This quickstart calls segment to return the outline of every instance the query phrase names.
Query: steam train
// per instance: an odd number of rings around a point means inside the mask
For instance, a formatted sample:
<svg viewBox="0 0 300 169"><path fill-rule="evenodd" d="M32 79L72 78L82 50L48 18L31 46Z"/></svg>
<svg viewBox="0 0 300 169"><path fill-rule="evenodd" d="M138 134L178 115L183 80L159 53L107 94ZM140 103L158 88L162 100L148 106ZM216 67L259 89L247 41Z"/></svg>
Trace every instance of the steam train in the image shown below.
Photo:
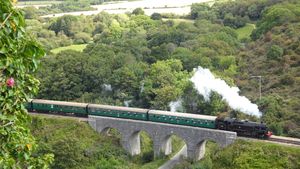
<svg viewBox="0 0 300 169"><path fill-rule="evenodd" d="M155 122L189 126L224 130L236 132L238 136L243 136L259 138L269 138L272 134L264 123L259 123L248 121L241 121L236 119L226 118L221 118L216 116L212 116L193 114L154 110L115 106L71 102L58 101L46 100L35 99L27 101L26 107L29 112L58 113L71 114L78 116L86 116L90 115L99 116L137 120L150 121Z"/></svg>

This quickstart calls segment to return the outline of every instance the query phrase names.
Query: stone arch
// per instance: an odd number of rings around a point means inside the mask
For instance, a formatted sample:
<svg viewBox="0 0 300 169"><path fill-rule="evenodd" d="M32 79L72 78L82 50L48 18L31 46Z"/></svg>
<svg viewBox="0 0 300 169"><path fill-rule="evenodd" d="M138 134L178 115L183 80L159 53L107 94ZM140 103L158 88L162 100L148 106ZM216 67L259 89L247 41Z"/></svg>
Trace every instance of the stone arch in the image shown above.
<svg viewBox="0 0 300 169"><path fill-rule="evenodd" d="M107 127L103 128L100 132L102 134L104 134L110 136L113 134L110 132L114 131L112 132L116 132L120 133L121 136L122 134L122 132L120 131L121 130L115 127Z"/></svg>
<svg viewBox="0 0 300 169"><path fill-rule="evenodd" d="M187 140L179 134L171 132L171 133L168 134L162 137L160 141L161 143L159 149L159 154L166 155L170 155L173 151L173 141L175 140L172 140L176 137L183 141L184 143L183 147L184 146L188 145L187 144ZM187 152L183 153L186 154L186 153ZM180 149L181 151L181 148Z"/></svg>
<svg viewBox="0 0 300 169"><path fill-rule="evenodd" d="M194 154L193 159L197 161L198 160L202 159L205 155L206 147L207 142L210 141L216 143L219 147L222 146L222 145L218 139L212 138L206 138L204 139L203 139L199 141L197 142L199 143L196 143L194 148L195 150Z"/></svg>
<svg viewBox="0 0 300 169"><path fill-rule="evenodd" d="M147 134L150 138L153 143L153 134L146 130L141 129L139 130L135 130L132 132L125 132L124 136L122 138L124 145L124 147L128 147L128 149L127 149L130 153L132 155L137 155L141 153L141 133L143 132Z"/></svg>
<svg viewBox="0 0 300 169"><path fill-rule="evenodd" d="M107 134L110 130L114 129L112 130L117 130L121 135L122 133L121 129L120 129L116 127L108 126L104 126L100 128L98 128L98 132L101 134Z"/></svg>

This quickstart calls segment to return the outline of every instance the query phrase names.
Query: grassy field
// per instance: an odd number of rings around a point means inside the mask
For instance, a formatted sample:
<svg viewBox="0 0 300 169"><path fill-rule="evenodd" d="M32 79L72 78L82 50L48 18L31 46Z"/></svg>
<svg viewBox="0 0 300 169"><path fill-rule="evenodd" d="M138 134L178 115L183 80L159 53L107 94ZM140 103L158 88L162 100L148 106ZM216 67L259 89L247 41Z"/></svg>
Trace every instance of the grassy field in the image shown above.
<svg viewBox="0 0 300 169"><path fill-rule="evenodd" d="M238 39L250 38L250 36L252 32L255 28L255 25L253 24L245 24L247 25L241 28L237 29L236 30L236 31L238 35Z"/></svg>
<svg viewBox="0 0 300 169"><path fill-rule="evenodd" d="M64 169L70 168L75 169L99 169L97 168L106 169L156 169L164 163L176 153L183 146L183 142L179 137L172 136L173 142L173 153L169 156L153 160L153 144L151 139L146 132L141 132L141 154L133 157L129 156L120 144L120 133L115 129L110 130L108 135L101 135L94 131L86 122L82 122L75 119L53 117L49 117L44 115L34 115L32 118L31 130L36 139L39 146L35 154L38 155L41 153L51 153L55 155L55 160L51 168Z"/></svg>
<svg viewBox="0 0 300 169"><path fill-rule="evenodd" d="M56 48L51 50L52 53L56 54L62 51L67 50L73 50L77 51L82 52L83 50L87 45L88 44L81 44L79 45L72 45L64 47Z"/></svg>
<svg viewBox="0 0 300 169"><path fill-rule="evenodd" d="M62 2L63 1L44 1L40 0L42 1L18 1L17 5L45 5L58 4Z"/></svg>

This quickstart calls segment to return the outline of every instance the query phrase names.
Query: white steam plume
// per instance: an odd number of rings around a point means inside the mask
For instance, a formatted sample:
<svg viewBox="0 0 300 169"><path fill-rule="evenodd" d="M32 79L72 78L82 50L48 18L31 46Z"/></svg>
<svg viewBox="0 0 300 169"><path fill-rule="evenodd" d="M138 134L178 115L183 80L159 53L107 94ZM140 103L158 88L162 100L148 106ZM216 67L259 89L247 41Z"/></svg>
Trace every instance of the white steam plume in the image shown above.
<svg viewBox="0 0 300 169"><path fill-rule="evenodd" d="M182 100L180 99L176 100L178 101L173 101L169 103L170 110L171 112L182 111Z"/></svg>
<svg viewBox="0 0 300 169"><path fill-rule="evenodd" d="M239 93L239 88L235 87L231 87L227 85L225 81L219 78L215 78L213 74L211 73L209 69L205 69L199 66L196 70L194 76L190 79L194 84L195 89L197 90L199 94L203 95L205 101L209 101L209 97L212 91L216 92L222 96L223 100L225 100L232 109L237 110L238 110L247 114L254 115L259 117L261 116L261 112L259 110L257 105L250 102L251 101L244 96L240 96Z"/></svg>

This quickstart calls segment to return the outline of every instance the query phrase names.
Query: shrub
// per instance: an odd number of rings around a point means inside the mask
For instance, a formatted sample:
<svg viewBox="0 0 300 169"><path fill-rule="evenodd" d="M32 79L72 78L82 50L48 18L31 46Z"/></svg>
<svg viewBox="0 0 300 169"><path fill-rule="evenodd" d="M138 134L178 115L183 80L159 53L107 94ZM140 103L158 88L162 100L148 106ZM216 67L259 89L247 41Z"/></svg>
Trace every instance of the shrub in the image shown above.
<svg viewBox="0 0 300 169"><path fill-rule="evenodd" d="M137 15L144 15L145 13L143 9L141 8L137 8L133 10L132 14Z"/></svg>
<svg viewBox="0 0 300 169"><path fill-rule="evenodd" d="M273 59L275 60L280 59L283 55L284 51L283 50L280 46L276 45L272 45L268 50L267 52L267 56L269 59Z"/></svg>
<svg viewBox="0 0 300 169"><path fill-rule="evenodd" d="M74 41L76 44L82 44L87 43L91 41L91 38L89 34L82 32L75 34Z"/></svg>
<svg viewBox="0 0 300 169"><path fill-rule="evenodd" d="M151 19L156 20L161 20L162 18L161 14L159 13L154 13L151 15Z"/></svg>

